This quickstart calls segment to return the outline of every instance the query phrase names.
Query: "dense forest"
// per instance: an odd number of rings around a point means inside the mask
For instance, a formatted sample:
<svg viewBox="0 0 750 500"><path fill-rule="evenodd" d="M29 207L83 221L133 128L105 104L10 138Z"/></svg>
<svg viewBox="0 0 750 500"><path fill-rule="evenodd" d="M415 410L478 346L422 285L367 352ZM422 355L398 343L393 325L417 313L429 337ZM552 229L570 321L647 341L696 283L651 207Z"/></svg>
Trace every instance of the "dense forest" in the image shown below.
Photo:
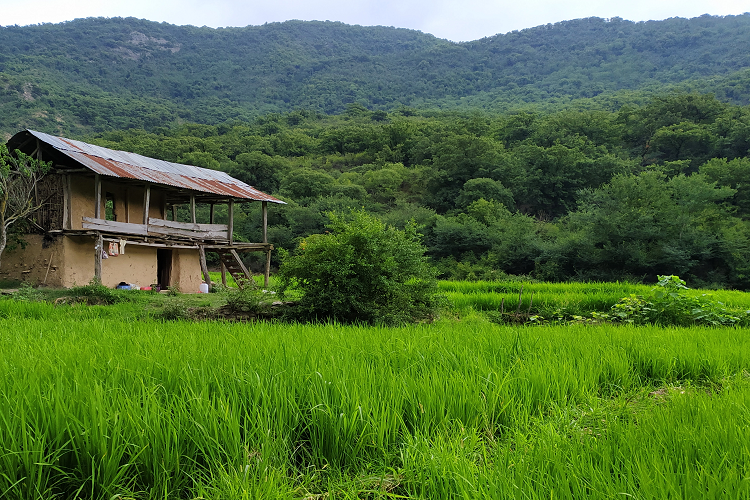
<svg viewBox="0 0 750 500"><path fill-rule="evenodd" d="M416 222L431 256L444 278L489 279L520 275L547 280L654 280L657 274L679 274L693 285L750 288L750 15L632 23L618 18L568 21L465 43L454 43L412 30L297 21L242 28L212 29L128 19L87 19L52 25L0 27L0 133L7 137L26 127L172 161L221 170L289 202L271 211L269 238L277 247L292 251L301 237L326 230L326 213L364 209L398 228ZM244 204L235 225L238 238L259 241L259 206Z"/></svg>
<svg viewBox="0 0 750 500"><path fill-rule="evenodd" d="M384 27L351 26L342 23L293 21L241 28L216 29L173 25L129 18L89 18L58 24L0 27L0 134L8 136L25 127L65 136L132 128L151 129L188 122L216 125L231 120L251 120L268 113L304 109L327 114L344 112L349 104L358 103L373 111L391 111L404 107L421 109L482 109L493 112L528 110L556 111L563 108L616 110L624 104L644 104L654 95L673 90L715 94L720 100L740 104L750 103L750 14L738 16L682 18L635 23L618 18L588 18L552 24L463 43L453 43L417 31Z"/></svg>
<svg viewBox="0 0 750 500"><path fill-rule="evenodd" d="M657 274L678 274L694 284L750 289L750 108L721 102L711 95L683 93L656 97L643 106L623 106L617 111L569 111L496 115L479 112L418 112L407 108L386 114L353 103L343 114L327 115L304 111L264 115L252 121L209 125L190 124L156 131L130 130L105 133L88 139L110 148L133 151L149 156L221 170L287 201L288 205L271 209L269 237L276 246L292 250L300 237L325 231L326 212L365 208L398 228L416 221L432 258L445 278L490 279L519 274L546 280L653 280ZM260 238L260 217L258 204L245 204L234 227L240 237L254 242Z"/></svg>

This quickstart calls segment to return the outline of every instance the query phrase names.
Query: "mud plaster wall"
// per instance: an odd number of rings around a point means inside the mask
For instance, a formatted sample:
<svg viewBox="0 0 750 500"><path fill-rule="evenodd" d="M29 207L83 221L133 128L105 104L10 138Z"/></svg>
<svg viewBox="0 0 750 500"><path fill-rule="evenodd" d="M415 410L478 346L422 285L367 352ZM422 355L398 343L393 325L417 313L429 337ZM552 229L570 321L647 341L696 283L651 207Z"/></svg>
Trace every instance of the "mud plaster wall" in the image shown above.
<svg viewBox="0 0 750 500"><path fill-rule="evenodd" d="M200 267L199 255L198 250L186 249L180 249L173 252L172 269L172 284L178 284L180 289L184 293L197 293L199 290L199 286L202 281L202 275Z"/></svg>
<svg viewBox="0 0 750 500"><path fill-rule="evenodd" d="M156 248L132 245L126 245L124 254L116 256L110 256L102 261L102 284L109 287L114 287L121 282L134 283L140 286L147 286L155 282L157 270ZM94 276L95 259L94 248L94 239L90 237L68 237L65 242L66 248L65 276L63 286L86 285ZM108 250L108 242L104 242L104 248Z"/></svg>
<svg viewBox="0 0 750 500"><path fill-rule="evenodd" d="M47 274L46 285L56 287L63 286L64 276L64 237L58 237L44 241L43 235L31 234L23 237L25 243L25 248L18 247L12 250L6 249L1 256L0 265L0 280L24 281L33 284L42 284ZM49 266L49 274L46 273Z"/></svg>
<svg viewBox="0 0 750 500"><path fill-rule="evenodd" d="M143 214L145 187L134 185L123 184L114 180L102 178L101 214L100 218L105 218L105 211L106 193L114 194L116 221L121 222L128 222L138 224L143 224ZM93 177L75 176L71 180L71 229L83 229L82 222L82 217L94 217L95 213L94 201L95 197L94 189L95 185ZM165 191L151 187L149 206L149 216L153 218L164 218Z"/></svg>

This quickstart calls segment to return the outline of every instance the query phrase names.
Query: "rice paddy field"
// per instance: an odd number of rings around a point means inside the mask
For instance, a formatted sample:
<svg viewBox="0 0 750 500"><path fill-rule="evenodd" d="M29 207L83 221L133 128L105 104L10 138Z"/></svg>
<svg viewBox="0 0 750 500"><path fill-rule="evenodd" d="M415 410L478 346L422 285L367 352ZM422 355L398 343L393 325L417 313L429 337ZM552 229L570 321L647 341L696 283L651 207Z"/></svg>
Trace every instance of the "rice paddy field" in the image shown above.
<svg viewBox="0 0 750 500"><path fill-rule="evenodd" d="M459 311L433 323L395 328L335 325L162 321L138 312L133 305L56 307L47 303L0 300L0 499L363 499L750 498L750 330L742 328L676 328L594 325L503 326L486 321L480 311L496 308L497 300L518 301L520 283L442 283L442 289ZM584 310L590 302L606 307L628 293L642 293L651 288L624 284L525 284L522 301L532 294L545 307ZM716 291L715 298L734 308L747 308L747 293Z"/></svg>

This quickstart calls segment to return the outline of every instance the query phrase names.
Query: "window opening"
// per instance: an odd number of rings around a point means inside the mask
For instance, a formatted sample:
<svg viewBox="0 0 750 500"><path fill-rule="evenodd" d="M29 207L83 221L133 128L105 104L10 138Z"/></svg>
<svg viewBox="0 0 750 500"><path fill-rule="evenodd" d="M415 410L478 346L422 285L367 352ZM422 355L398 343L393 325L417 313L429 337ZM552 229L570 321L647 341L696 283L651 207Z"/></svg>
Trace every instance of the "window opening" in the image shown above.
<svg viewBox="0 0 750 500"><path fill-rule="evenodd" d="M107 192L105 196L105 220L113 221L117 220L116 216L115 207L115 198L113 193Z"/></svg>

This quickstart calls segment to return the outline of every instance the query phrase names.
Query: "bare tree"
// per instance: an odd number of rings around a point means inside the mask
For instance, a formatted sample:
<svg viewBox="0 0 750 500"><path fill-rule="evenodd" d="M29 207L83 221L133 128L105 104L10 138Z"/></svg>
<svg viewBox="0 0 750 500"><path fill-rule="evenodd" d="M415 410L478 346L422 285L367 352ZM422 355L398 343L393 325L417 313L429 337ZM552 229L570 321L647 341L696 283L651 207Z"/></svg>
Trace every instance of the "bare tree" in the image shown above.
<svg viewBox="0 0 750 500"><path fill-rule="evenodd" d="M9 230L12 225L28 217L42 206L43 202L36 199L36 187L41 178L49 171L51 163L38 160L17 150L11 153L5 145L0 145L0 260L7 244Z"/></svg>

